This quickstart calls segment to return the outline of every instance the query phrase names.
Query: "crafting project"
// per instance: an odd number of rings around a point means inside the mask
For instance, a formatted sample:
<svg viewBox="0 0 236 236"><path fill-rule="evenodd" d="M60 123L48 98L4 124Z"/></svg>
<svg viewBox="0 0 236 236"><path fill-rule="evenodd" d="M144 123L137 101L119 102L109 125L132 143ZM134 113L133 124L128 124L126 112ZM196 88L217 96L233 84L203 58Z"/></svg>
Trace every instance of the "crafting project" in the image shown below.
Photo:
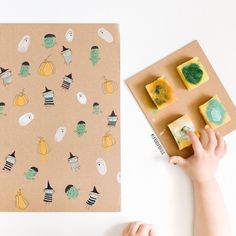
<svg viewBox="0 0 236 236"><path fill-rule="evenodd" d="M204 119L209 126L213 129L215 129L229 122L231 119L226 109L220 100L217 95L213 97L208 101L199 107L201 113Z"/></svg>
<svg viewBox="0 0 236 236"><path fill-rule="evenodd" d="M0 178L1 188L5 190L0 192L0 211L7 212L113 212L120 211L121 196L120 191L120 148L120 55L119 28L117 24L0 24L0 31L5 33L0 35L0 49L2 56L0 66L0 150Z"/></svg>
<svg viewBox="0 0 236 236"><path fill-rule="evenodd" d="M167 106L173 102L174 100L174 95L173 91L171 87L165 78L162 76L153 82L145 86L148 93L154 103L158 109L161 109Z"/></svg>
<svg viewBox="0 0 236 236"><path fill-rule="evenodd" d="M187 116L186 114L182 116L168 125L169 128L178 146L179 150L181 150L191 145L191 141L188 135L188 131L193 131L199 138L199 134L195 129L194 125L188 115Z"/></svg>
<svg viewBox="0 0 236 236"><path fill-rule="evenodd" d="M152 127L154 132L151 136L160 152L161 155L166 156L180 155L186 158L193 154L193 150L190 142L186 134L189 129L193 130L198 137L206 124L213 128L218 128L223 136L235 130L236 126L236 111L235 106L223 86L202 49L197 41L193 41L147 68L131 77L126 82L128 86ZM159 108L154 99L158 96L158 103L160 100L160 89L156 84L160 78L160 81L168 82L168 86L165 85L165 88L171 87L168 97L165 89L161 95L165 100L161 99L161 103L166 106ZM215 96L216 90L218 97ZM168 104L167 101L173 102ZM109 144L113 144L110 140Z"/></svg>
<svg viewBox="0 0 236 236"><path fill-rule="evenodd" d="M177 67L177 70L183 82L188 90L191 90L195 88L208 81L209 78L208 75L200 61L198 57L195 57L182 64Z"/></svg>

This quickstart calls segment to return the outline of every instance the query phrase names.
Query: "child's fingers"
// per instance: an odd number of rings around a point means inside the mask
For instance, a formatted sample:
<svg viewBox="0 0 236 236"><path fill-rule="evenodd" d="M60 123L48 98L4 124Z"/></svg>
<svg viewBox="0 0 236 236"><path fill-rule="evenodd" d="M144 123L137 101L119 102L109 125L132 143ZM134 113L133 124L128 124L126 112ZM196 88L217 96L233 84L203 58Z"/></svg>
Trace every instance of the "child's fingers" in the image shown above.
<svg viewBox="0 0 236 236"><path fill-rule="evenodd" d="M205 149L207 145L208 141L208 136L204 128L201 132L200 138L200 142L201 142L203 148Z"/></svg>
<svg viewBox="0 0 236 236"><path fill-rule="evenodd" d="M130 226L128 233L131 234L136 234L141 224L142 224L144 223L139 221L137 222L133 222Z"/></svg>
<svg viewBox="0 0 236 236"><path fill-rule="evenodd" d="M189 131L188 133L190 140L191 140L193 149L195 153L198 153L202 151L203 149L202 145L200 141L197 137L193 132L194 131Z"/></svg>
<svg viewBox="0 0 236 236"><path fill-rule="evenodd" d="M150 229L151 231L151 226L147 224L141 224L137 232L137 234L144 236L148 236Z"/></svg>
<svg viewBox="0 0 236 236"><path fill-rule="evenodd" d="M132 224L131 222L124 228L123 233L123 235L126 235L129 231Z"/></svg>
<svg viewBox="0 0 236 236"><path fill-rule="evenodd" d="M205 129L208 135L208 138L209 140L206 148L210 151L214 151L217 145L217 141L215 132L208 126L205 126Z"/></svg>
<svg viewBox="0 0 236 236"><path fill-rule="evenodd" d="M219 132L216 132L217 145L215 151L216 156L221 156L219 155L223 154L225 147L225 142L223 138L220 134Z"/></svg>
<svg viewBox="0 0 236 236"><path fill-rule="evenodd" d="M149 236L156 236L156 233L154 229L151 229L150 233L149 231Z"/></svg>
<svg viewBox="0 0 236 236"><path fill-rule="evenodd" d="M184 166L186 165L188 161L187 160L187 159L182 158L184 157L178 156L172 156L171 158L170 156L169 162L172 164L178 165L183 167Z"/></svg>

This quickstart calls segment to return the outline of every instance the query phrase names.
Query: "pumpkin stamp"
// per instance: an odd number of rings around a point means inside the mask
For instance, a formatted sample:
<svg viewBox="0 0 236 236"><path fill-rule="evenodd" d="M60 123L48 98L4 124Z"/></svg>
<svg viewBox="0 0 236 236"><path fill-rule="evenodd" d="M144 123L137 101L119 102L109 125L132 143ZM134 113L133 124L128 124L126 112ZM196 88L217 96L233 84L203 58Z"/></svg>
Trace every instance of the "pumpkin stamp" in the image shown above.
<svg viewBox="0 0 236 236"><path fill-rule="evenodd" d="M0 118L6 116L6 113L4 112L5 104L4 102L0 102Z"/></svg>
<svg viewBox="0 0 236 236"><path fill-rule="evenodd" d="M67 195L68 199L76 199L79 195L79 188L77 188L73 185L69 184L71 185L67 185L65 189L65 194Z"/></svg>
<svg viewBox="0 0 236 236"><path fill-rule="evenodd" d="M39 137L38 146L38 152L40 156L40 163L43 164L46 162L46 156L49 152L49 146L44 137Z"/></svg>
<svg viewBox="0 0 236 236"><path fill-rule="evenodd" d="M105 149L112 147L114 144L115 146L116 141L115 139L110 132L109 130L108 132L106 132L102 138L102 147Z"/></svg>
<svg viewBox="0 0 236 236"><path fill-rule="evenodd" d="M52 75L55 74L55 67L52 61L50 61L47 59L51 56L49 56L40 64L39 68L39 72L38 70L40 76L47 77Z"/></svg>
<svg viewBox="0 0 236 236"><path fill-rule="evenodd" d="M63 56L65 64L69 65L72 61L72 50L70 48L66 48L64 45L61 52L62 57Z"/></svg>
<svg viewBox="0 0 236 236"><path fill-rule="evenodd" d="M25 37L24 35L19 43L17 48L18 52L25 53L26 53L29 47L31 41L31 37L27 35L25 35Z"/></svg>
<svg viewBox="0 0 236 236"><path fill-rule="evenodd" d="M27 95L25 93L23 88L22 91L15 96L14 100L13 104L14 102L14 105L20 107L25 105L28 104L29 100Z"/></svg>
<svg viewBox="0 0 236 236"><path fill-rule="evenodd" d="M166 107L172 103L175 99L175 97L172 89L170 85L166 79L165 80L164 76L162 76L160 77L154 81L146 85L145 87L150 97L158 109L161 109Z"/></svg>
<svg viewBox="0 0 236 236"><path fill-rule="evenodd" d="M66 90L70 90L69 89L73 81L72 73L69 74L64 76L63 81L61 87Z"/></svg>
<svg viewBox="0 0 236 236"><path fill-rule="evenodd" d="M24 210L28 207L29 203L28 202L25 198L21 190L22 189L19 189L16 194L15 199L15 204L16 208L20 210Z"/></svg>
<svg viewBox="0 0 236 236"><path fill-rule="evenodd" d="M3 86L4 84L5 86L11 84L12 82L12 78L13 80L12 75L12 73L10 69L5 69L1 67L0 68L0 78L1 78L3 82Z"/></svg>
<svg viewBox="0 0 236 236"><path fill-rule="evenodd" d="M75 132L77 133L78 137L80 137L84 135L87 131L86 130L86 122L81 120L81 121L78 122L76 128Z"/></svg>
<svg viewBox="0 0 236 236"><path fill-rule="evenodd" d="M98 197L99 199L100 194L97 190L95 186L94 186L92 191L90 191L88 200L86 201L87 207L91 207L91 206L95 205L95 202L96 204Z"/></svg>
<svg viewBox="0 0 236 236"><path fill-rule="evenodd" d="M46 107L54 105L54 91L53 91L49 89L45 86L45 91L43 93L44 100L44 104Z"/></svg>
<svg viewBox="0 0 236 236"><path fill-rule="evenodd" d="M44 188L44 197L43 201L47 204L48 204L52 203L53 199L53 195L55 192L53 188L51 186L48 180L47 185L47 186L48 187Z"/></svg>
<svg viewBox="0 0 236 236"><path fill-rule="evenodd" d="M36 167L30 167L28 171L24 173L26 179L29 180L33 180L36 178L33 178L37 175L38 171L38 168Z"/></svg>
<svg viewBox="0 0 236 236"><path fill-rule="evenodd" d="M225 107L222 103L217 95L216 95L206 102L199 107L201 113L206 123L213 129L215 129L229 122L231 119Z"/></svg>
<svg viewBox="0 0 236 236"><path fill-rule="evenodd" d="M102 84L102 89L105 95L106 94L110 94L110 95L114 93L117 89L117 85L115 81L107 79L106 78L104 75L104 80Z"/></svg>
<svg viewBox="0 0 236 236"><path fill-rule="evenodd" d="M93 105L93 114L94 114L98 115L102 113L101 108L100 110L100 106L98 102L94 102Z"/></svg>
<svg viewBox="0 0 236 236"><path fill-rule="evenodd" d="M108 120L108 124L106 124L110 127L115 127L117 122L118 118L113 109L111 113L108 117L107 120Z"/></svg>
<svg viewBox="0 0 236 236"><path fill-rule="evenodd" d="M90 58L89 58L93 66L95 66L98 62L100 60L99 55L99 47L97 46L92 46L90 52Z"/></svg>
<svg viewBox="0 0 236 236"><path fill-rule="evenodd" d="M14 165L15 165L16 161L15 151L11 152L13 153L7 155L5 159L5 164L2 170L9 172L10 172Z"/></svg>
<svg viewBox="0 0 236 236"><path fill-rule="evenodd" d="M71 152L69 153L70 155L68 159L68 162L70 166L72 171L74 172L78 171L80 167L79 165L78 158L79 160L78 156L73 155Z"/></svg>
<svg viewBox="0 0 236 236"><path fill-rule="evenodd" d="M30 65L28 61L24 61L21 65L19 75L22 77L28 77L26 76L30 75L29 70L30 69Z"/></svg>
<svg viewBox="0 0 236 236"><path fill-rule="evenodd" d="M56 42L56 36L53 34L46 34L44 37L43 42L43 46L46 48L51 48L55 46Z"/></svg>

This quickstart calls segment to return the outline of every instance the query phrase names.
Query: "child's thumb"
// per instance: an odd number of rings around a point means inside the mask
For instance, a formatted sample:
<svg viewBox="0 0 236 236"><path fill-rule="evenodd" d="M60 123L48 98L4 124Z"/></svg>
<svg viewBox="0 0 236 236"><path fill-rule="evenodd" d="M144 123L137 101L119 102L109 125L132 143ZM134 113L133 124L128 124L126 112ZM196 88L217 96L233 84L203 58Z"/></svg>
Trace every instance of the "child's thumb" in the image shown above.
<svg viewBox="0 0 236 236"><path fill-rule="evenodd" d="M187 161L187 160L180 156L172 156L171 158L170 156L169 162L172 164L182 166L186 165Z"/></svg>

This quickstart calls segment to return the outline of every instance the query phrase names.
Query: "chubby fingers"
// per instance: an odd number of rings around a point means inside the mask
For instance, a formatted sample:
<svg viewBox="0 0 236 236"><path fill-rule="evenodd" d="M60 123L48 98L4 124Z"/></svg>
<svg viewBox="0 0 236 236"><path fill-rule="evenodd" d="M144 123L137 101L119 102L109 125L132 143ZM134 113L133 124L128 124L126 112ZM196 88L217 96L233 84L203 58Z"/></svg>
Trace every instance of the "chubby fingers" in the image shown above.
<svg viewBox="0 0 236 236"><path fill-rule="evenodd" d="M144 224L141 224L139 228L138 227L137 235L142 236L149 236L149 234L152 229L152 225L146 224L142 223Z"/></svg>
<svg viewBox="0 0 236 236"><path fill-rule="evenodd" d="M216 133L217 145L215 149L215 155L221 158L222 157L223 157L227 150L227 146L223 138L219 132L216 132Z"/></svg>
<svg viewBox="0 0 236 236"><path fill-rule="evenodd" d="M193 131L189 131L188 134L189 137L192 143L192 148L193 146L194 153L199 153L204 150L203 149L202 145L200 141L196 135Z"/></svg>
<svg viewBox="0 0 236 236"><path fill-rule="evenodd" d="M207 124L205 127L205 130L208 136L208 142L206 148L207 149L210 151L213 151L211 152L215 151L217 145L217 141L216 134L213 129L211 129Z"/></svg>

